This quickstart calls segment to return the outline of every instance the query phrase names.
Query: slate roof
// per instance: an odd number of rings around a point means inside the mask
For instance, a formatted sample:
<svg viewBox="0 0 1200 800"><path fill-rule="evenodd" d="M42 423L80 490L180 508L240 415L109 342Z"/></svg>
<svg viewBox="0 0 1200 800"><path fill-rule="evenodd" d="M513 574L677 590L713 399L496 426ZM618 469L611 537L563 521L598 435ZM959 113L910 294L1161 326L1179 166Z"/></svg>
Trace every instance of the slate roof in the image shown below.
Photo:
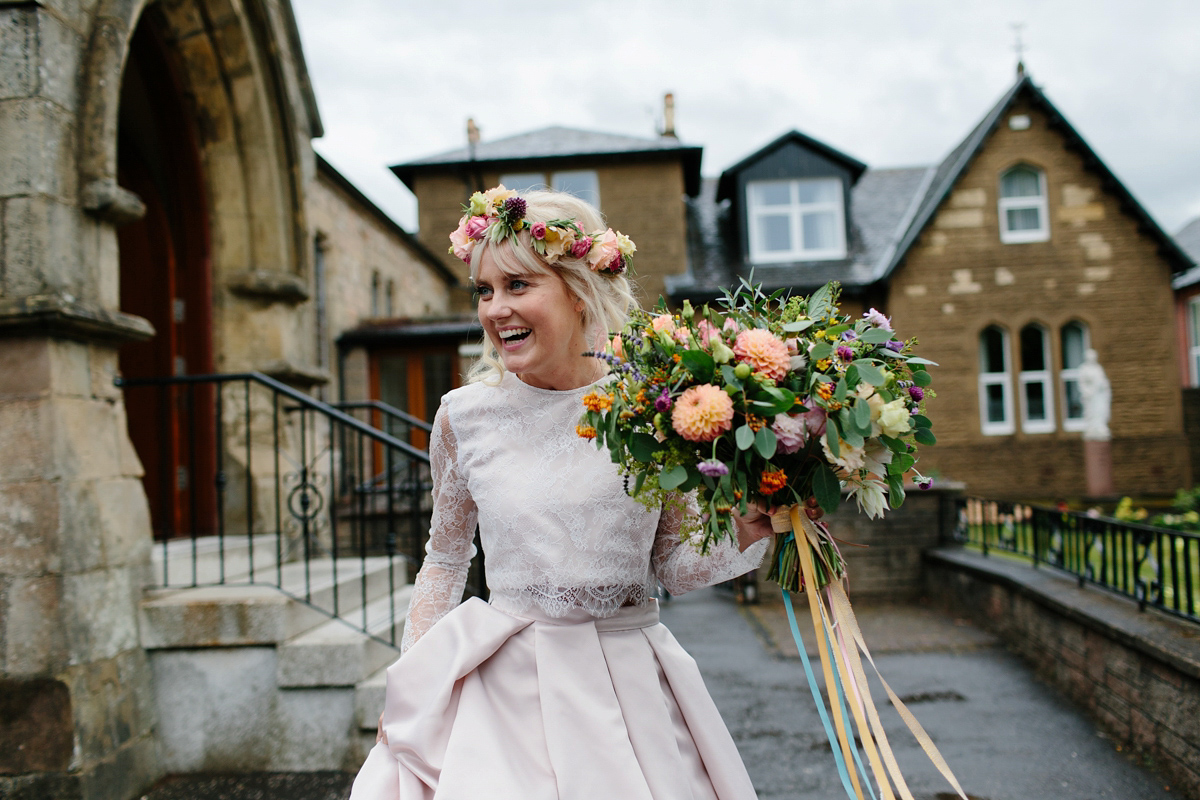
<svg viewBox="0 0 1200 800"><path fill-rule="evenodd" d="M1185 225L1175 236L1175 240L1180 247L1192 260L1196 264L1200 264L1200 216ZM1185 272L1177 276L1173 282L1173 288L1178 289L1200 283L1200 266L1193 266Z"/></svg>
<svg viewBox="0 0 1200 800"><path fill-rule="evenodd" d="M1124 211L1137 219L1141 231L1158 241L1160 253L1178 274L1192 267L1197 260L1167 235L1085 142L1030 78L1023 73L964 139L938 165L923 168L866 170L850 193L850 233L846 260L754 266L754 276L768 290L787 287L806 292L836 278L848 294L860 293L886 279L899 266L1017 98L1028 95L1067 139L1067 146L1082 155L1086 167L1099 175L1105 188L1116 196ZM729 189L733 184L732 174L769 150L777 141L726 171L717 187L708 187L690 202L689 218L698 227L689 240L689 273L667 281L667 290L676 298L710 299L751 270L739 254ZM1198 273L1191 282L1200 282Z"/></svg>
<svg viewBox="0 0 1200 800"><path fill-rule="evenodd" d="M648 138L584 130L559 126L553 126L490 141L480 141L472 148L462 147L392 166L391 170L411 189L413 177L422 172L445 171L473 163L485 164L493 168L532 162L548 162L587 159L591 161L616 161L657 160L667 157L679 158L684 162L686 189L691 196L699 192L702 147L682 143L678 138L667 136Z"/></svg>

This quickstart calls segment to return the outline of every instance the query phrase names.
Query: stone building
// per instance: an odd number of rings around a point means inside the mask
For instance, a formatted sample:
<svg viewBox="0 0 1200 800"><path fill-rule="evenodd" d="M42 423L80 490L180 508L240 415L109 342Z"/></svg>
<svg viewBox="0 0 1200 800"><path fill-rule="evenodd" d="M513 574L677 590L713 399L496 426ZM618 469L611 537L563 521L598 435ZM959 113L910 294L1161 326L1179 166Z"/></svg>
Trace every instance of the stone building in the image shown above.
<svg viewBox="0 0 1200 800"><path fill-rule="evenodd" d="M783 287L808 292L830 279L842 282L846 309L856 314L872 306L887 312L904 335L918 337L923 355L941 364L934 374L938 398L929 404L939 444L922 452L922 466L945 478L964 482L971 493L990 497L1082 501L1086 494L1082 406L1076 372L1087 348L1095 348L1112 384L1112 474L1117 492L1168 495L1192 480L1183 417L1171 280L1194 262L1165 234L1029 77L1020 71L1017 81L941 164L924 168L875 170L801 133L786 134L729 169L689 204L693 227L689 272L666 283L673 300L707 300L750 270L769 289Z"/></svg>
<svg viewBox="0 0 1200 800"><path fill-rule="evenodd" d="M442 265L313 153L310 141L322 133L290 6L275 0L228 3L223 0L66 0L0 4L0 139L5 156L0 178L0 448L0 647L0 796L134 798L161 774L160 723L139 605L150 576L152 529L162 534L187 516L170 497L211 469L230 431L210 420L223 409L211 391L197 390L189 400L195 418L211 421L185 432L178 403L118 389L113 380L260 371L301 389L337 396L334 339L370 317L445 312L455 281ZM199 506L214 502L211 494L190 496ZM152 511L147 495L169 499Z"/></svg>

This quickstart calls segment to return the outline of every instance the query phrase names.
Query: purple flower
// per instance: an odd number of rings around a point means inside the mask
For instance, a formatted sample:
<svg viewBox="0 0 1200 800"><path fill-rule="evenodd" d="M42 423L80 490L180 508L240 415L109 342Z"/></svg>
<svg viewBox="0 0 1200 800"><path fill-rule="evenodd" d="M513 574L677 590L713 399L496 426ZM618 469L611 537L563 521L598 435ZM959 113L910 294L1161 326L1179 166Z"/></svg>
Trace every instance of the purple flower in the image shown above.
<svg viewBox="0 0 1200 800"><path fill-rule="evenodd" d="M852 341L857 339L858 337L857 333L852 330L846 330L841 335L841 339L844 341Z"/></svg>
<svg viewBox="0 0 1200 800"><path fill-rule="evenodd" d="M929 478L925 478L918 480L918 487L922 490L928 490L933 485L933 480Z"/></svg>
<svg viewBox="0 0 1200 800"><path fill-rule="evenodd" d="M666 412L671 408L672 402L668 391L665 387L659 396L655 399L654 403L656 411L661 412Z"/></svg>
<svg viewBox="0 0 1200 800"><path fill-rule="evenodd" d="M924 397L924 393L922 388L914 385L915 386L908 387L908 392L910 396L914 401L918 402L922 401Z"/></svg>
<svg viewBox="0 0 1200 800"><path fill-rule="evenodd" d="M527 206L526 202L523 198L514 196L505 200L503 208L510 222L510 224L524 218L526 212Z"/></svg>
<svg viewBox="0 0 1200 800"><path fill-rule="evenodd" d="M872 307L869 311L864 313L864 317L869 324L875 327L889 331L893 330L890 320L886 315Z"/></svg>
<svg viewBox="0 0 1200 800"><path fill-rule="evenodd" d="M885 345L886 348L895 352L899 352L903 349L904 343L900 341L894 340L889 340Z"/></svg>
<svg viewBox="0 0 1200 800"><path fill-rule="evenodd" d="M837 355L844 361L849 361L853 360L854 354L852 348L847 345L839 345L837 349Z"/></svg>
<svg viewBox="0 0 1200 800"><path fill-rule="evenodd" d="M696 468L704 475L710 477L720 477L728 474L730 469L721 461L715 459L711 459L700 462Z"/></svg>

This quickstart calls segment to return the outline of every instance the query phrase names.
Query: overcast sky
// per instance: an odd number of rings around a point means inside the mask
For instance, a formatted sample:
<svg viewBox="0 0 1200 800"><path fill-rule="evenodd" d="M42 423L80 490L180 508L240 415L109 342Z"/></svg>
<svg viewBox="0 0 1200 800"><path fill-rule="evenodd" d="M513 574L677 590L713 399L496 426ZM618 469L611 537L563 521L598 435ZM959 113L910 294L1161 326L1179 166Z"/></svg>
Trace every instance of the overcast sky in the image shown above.
<svg viewBox="0 0 1200 800"><path fill-rule="evenodd" d="M797 129L877 168L937 163L958 143L1015 80L1014 23L1021 23L1028 73L1169 234L1200 212L1200 1L1188 0L579 0L573 2L479 3L404 0L292 0L326 133L316 149L410 231L416 228L416 200L385 167L465 145L466 118L475 118L485 141L552 125L652 137L661 123L663 93L675 93L677 134L685 143L704 146L703 174L713 176L787 130Z"/></svg>

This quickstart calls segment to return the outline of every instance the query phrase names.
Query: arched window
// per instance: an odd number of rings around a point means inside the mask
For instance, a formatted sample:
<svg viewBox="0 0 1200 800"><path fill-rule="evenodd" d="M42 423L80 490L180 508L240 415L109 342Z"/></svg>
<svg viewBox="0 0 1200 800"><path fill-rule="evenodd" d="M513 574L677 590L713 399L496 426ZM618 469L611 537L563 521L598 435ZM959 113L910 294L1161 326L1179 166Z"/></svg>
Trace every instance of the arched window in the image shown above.
<svg viewBox="0 0 1200 800"><path fill-rule="evenodd" d="M1005 243L1016 243L1045 241L1050 238L1045 172L1027 165L1018 165L1003 173L1000 178L999 204L1000 234L1001 241Z"/></svg>
<svg viewBox="0 0 1200 800"><path fill-rule="evenodd" d="M1069 431L1081 431L1084 427L1082 398L1078 381L1078 368L1083 363L1085 351L1090 347L1090 337L1088 328L1083 322L1073 321L1063 326L1060 332L1062 355L1062 370L1060 374L1063 398L1063 429Z"/></svg>
<svg viewBox="0 0 1200 800"><path fill-rule="evenodd" d="M1006 331L996 326L989 326L980 335L980 357L979 386L981 429L985 435L1001 435L1014 433L1014 419L1012 405L1008 337Z"/></svg>
<svg viewBox="0 0 1200 800"><path fill-rule="evenodd" d="M1021 398L1022 430L1027 433L1043 433L1055 431L1050 358L1047 332L1041 325L1029 324L1020 331L1020 350L1021 366L1019 378Z"/></svg>

